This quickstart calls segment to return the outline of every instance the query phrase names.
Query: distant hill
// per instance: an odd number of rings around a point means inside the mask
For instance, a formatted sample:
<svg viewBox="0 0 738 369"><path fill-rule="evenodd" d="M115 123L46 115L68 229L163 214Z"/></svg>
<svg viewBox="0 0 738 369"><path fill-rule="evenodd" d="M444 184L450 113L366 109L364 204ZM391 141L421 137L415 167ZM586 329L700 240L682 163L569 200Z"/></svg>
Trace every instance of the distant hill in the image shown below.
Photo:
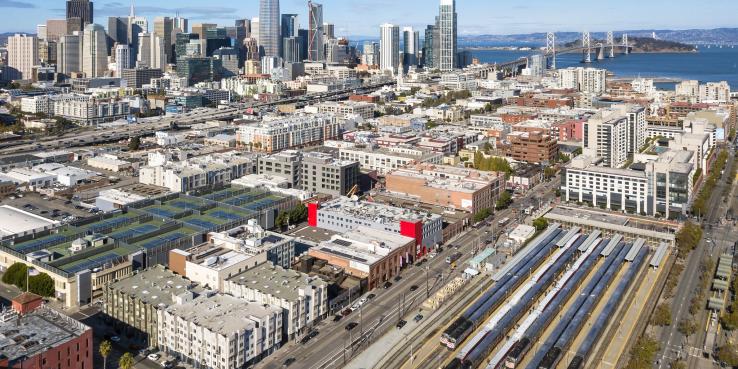
<svg viewBox="0 0 738 369"><path fill-rule="evenodd" d="M6 45L7 43L8 38L12 36L17 33L24 33L22 32L9 32L5 33L0 33L0 45ZM28 34L31 35L36 35L34 34Z"/></svg>
<svg viewBox="0 0 738 369"><path fill-rule="evenodd" d="M695 46L677 42L656 39L643 37L633 37L629 36L629 45L632 53L652 53L675 52L695 52L696 50ZM571 47L581 45L581 40L577 40L565 44L564 47ZM593 40L592 43L594 45L598 43L606 43L602 40ZM618 43L619 39L615 42Z"/></svg>

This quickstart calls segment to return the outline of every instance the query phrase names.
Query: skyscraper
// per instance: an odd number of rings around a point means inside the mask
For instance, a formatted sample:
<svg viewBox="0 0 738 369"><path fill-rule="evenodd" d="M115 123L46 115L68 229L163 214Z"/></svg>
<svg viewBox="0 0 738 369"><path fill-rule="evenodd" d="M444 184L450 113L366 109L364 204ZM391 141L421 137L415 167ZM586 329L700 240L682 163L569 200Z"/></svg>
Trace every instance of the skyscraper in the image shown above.
<svg viewBox="0 0 738 369"><path fill-rule="evenodd" d="M8 63L10 78L6 79L32 79L32 68L39 63L38 52L38 41L36 37L23 34L16 34L8 38Z"/></svg>
<svg viewBox="0 0 738 369"><path fill-rule="evenodd" d="M375 42L366 42L363 46L362 60L362 64L371 65L371 66L379 64L379 52L380 54L379 44Z"/></svg>
<svg viewBox="0 0 738 369"><path fill-rule="evenodd" d="M238 52L235 48L227 47L223 47L213 52L213 58L217 59L221 61L221 77L226 78L236 76L239 74L238 57Z"/></svg>
<svg viewBox="0 0 738 369"><path fill-rule="evenodd" d="M108 27L109 47L116 43L119 44L130 44L128 26L130 17L108 17Z"/></svg>
<svg viewBox="0 0 738 369"><path fill-rule="evenodd" d="M251 21L251 30L250 37L256 39L258 45L259 41L260 35L259 36L260 28L260 22L259 17L253 17Z"/></svg>
<svg viewBox="0 0 738 369"><path fill-rule="evenodd" d="M75 31L82 31L86 25L93 23L93 3L89 0L67 0L66 5L67 34L71 34Z"/></svg>
<svg viewBox="0 0 738 369"><path fill-rule="evenodd" d="M437 61L438 35L438 31L435 25L428 25L425 31L425 35L423 47L422 64L426 69L433 69L437 67Z"/></svg>
<svg viewBox="0 0 738 369"><path fill-rule="evenodd" d="M173 48L174 40L173 35L174 23L174 19L167 17L156 17L154 21L154 34L162 40L164 49L164 53L166 57L166 63L174 63Z"/></svg>
<svg viewBox="0 0 738 369"><path fill-rule="evenodd" d="M122 44L115 45L114 53L116 65L116 70L115 77L121 77L124 69L132 69L131 49L129 45Z"/></svg>
<svg viewBox="0 0 738 369"><path fill-rule="evenodd" d="M174 30L172 31L176 34L177 33L185 33L189 32L188 19L186 18L181 17L177 14L173 19L173 26Z"/></svg>
<svg viewBox="0 0 738 369"><path fill-rule="evenodd" d="M82 49L81 56L82 65L81 70L87 78L92 78L105 76L107 69L107 37L104 29L101 25L95 24L91 24L84 28L81 45Z"/></svg>
<svg viewBox="0 0 738 369"><path fill-rule="evenodd" d="M285 62L293 63L300 61L300 44L299 37L284 37L283 40L283 44L282 48L283 52L283 58Z"/></svg>
<svg viewBox="0 0 738 369"><path fill-rule="evenodd" d="M284 47L288 44L287 38L295 38L294 42L298 42L299 23L297 14L282 14L281 19L281 43L280 48L283 59L292 61L293 58L287 58L287 51ZM295 48L290 50L290 52L297 51L297 48ZM294 58L299 58L299 55L290 55L296 57Z"/></svg>
<svg viewBox="0 0 738 369"><path fill-rule="evenodd" d="M323 17L323 8L321 4L315 3L309 0L308 5L309 28L308 31L308 57L310 61L324 61L324 40Z"/></svg>
<svg viewBox="0 0 738 369"><path fill-rule="evenodd" d="M78 32L72 35L64 35L60 37L57 47L57 72L61 73L68 76L72 73L80 71L80 37Z"/></svg>
<svg viewBox="0 0 738 369"><path fill-rule="evenodd" d="M299 55L299 61L303 61L309 59L308 52L308 47L309 31L306 29L298 29Z"/></svg>
<svg viewBox="0 0 738 369"><path fill-rule="evenodd" d="M328 39L334 39L336 38L335 33L335 25L331 23L325 22L324 21L323 26L324 34L327 40Z"/></svg>
<svg viewBox="0 0 738 369"><path fill-rule="evenodd" d="M410 66L414 66L418 64L419 46L419 32L414 31L412 27L404 27L403 30L403 53L404 59L403 64L406 68Z"/></svg>
<svg viewBox="0 0 738 369"><path fill-rule="evenodd" d="M452 70L457 66L456 59L458 50L457 47L457 15L455 9L455 0L440 0L439 15L437 24L439 37L438 60L438 68L442 71L448 71Z"/></svg>
<svg viewBox="0 0 738 369"><path fill-rule="evenodd" d="M399 65L399 53L400 49L399 46L400 42L399 27L392 24L384 24L380 26L380 69L384 71L388 70L394 73L396 72Z"/></svg>
<svg viewBox="0 0 738 369"><path fill-rule="evenodd" d="M259 47L256 38L247 38L243 40L244 60L253 60L258 61L260 60L259 51Z"/></svg>
<svg viewBox="0 0 738 369"><path fill-rule="evenodd" d="M259 27L259 43L264 56L279 56L280 46L280 13L279 0L261 0L260 5L259 18L260 22Z"/></svg>

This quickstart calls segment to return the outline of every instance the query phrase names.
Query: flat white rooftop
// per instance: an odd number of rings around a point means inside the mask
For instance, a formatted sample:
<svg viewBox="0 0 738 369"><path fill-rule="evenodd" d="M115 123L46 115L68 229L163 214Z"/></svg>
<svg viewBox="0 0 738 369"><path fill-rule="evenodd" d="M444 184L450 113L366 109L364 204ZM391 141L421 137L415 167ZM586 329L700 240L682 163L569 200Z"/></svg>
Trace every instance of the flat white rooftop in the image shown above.
<svg viewBox="0 0 738 369"><path fill-rule="evenodd" d="M0 237L10 236L17 234L21 234L37 230L42 230L46 228L53 227L60 223L7 205L2 205L0 208Z"/></svg>

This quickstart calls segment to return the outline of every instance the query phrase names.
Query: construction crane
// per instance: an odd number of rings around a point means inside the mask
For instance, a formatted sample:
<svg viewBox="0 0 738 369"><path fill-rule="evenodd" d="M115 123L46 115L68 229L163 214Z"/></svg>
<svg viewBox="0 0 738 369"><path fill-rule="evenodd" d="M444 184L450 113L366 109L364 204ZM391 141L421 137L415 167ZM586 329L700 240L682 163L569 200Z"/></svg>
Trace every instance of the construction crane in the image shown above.
<svg viewBox="0 0 738 369"><path fill-rule="evenodd" d="M351 198L357 194L359 190L359 189L358 185L355 184L349 191L346 195L347 197Z"/></svg>

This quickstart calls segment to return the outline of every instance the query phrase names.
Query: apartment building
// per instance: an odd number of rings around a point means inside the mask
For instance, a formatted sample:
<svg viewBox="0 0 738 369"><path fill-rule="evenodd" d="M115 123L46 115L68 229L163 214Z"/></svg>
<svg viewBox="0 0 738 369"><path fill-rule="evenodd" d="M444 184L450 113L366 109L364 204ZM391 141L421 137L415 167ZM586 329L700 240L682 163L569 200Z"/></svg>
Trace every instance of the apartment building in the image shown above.
<svg viewBox="0 0 738 369"><path fill-rule="evenodd" d="M236 152L226 153L192 158L184 161L174 162L156 163L140 168L139 173L139 183L167 187L171 192L186 192L202 188L228 184L234 179L253 173L254 161L252 157L240 155Z"/></svg>
<svg viewBox="0 0 738 369"><path fill-rule="evenodd" d="M369 103L349 101L343 102L324 102L317 105L317 113L325 113L334 114L339 120L343 120L353 115L360 116L364 119L370 119L374 118L374 114L375 104Z"/></svg>
<svg viewBox="0 0 738 369"><path fill-rule="evenodd" d="M260 175L268 175L286 179L289 183L287 188L294 188L298 189L302 188L301 178L302 170L301 164L302 160L302 152L294 150L288 150L269 155L260 156L257 161L257 173Z"/></svg>
<svg viewBox="0 0 738 369"><path fill-rule="evenodd" d="M645 108L638 106L621 104L605 110L600 111L583 124L583 152L588 155L602 158L602 165L615 168L620 167L640 151L645 142L647 135L646 131Z"/></svg>
<svg viewBox="0 0 738 369"><path fill-rule="evenodd" d="M197 287L195 283L175 273L161 265L157 265L135 273L125 278L113 282L105 286L103 291L104 313L124 325L127 332L145 341L150 348L158 344L158 310L163 309L179 301L191 299L202 292L201 288Z"/></svg>
<svg viewBox="0 0 738 369"><path fill-rule="evenodd" d="M558 71L559 75L559 87L566 89L573 89L585 93L599 95L603 94L606 90L606 79L607 71L604 69L576 67L565 68Z"/></svg>
<svg viewBox="0 0 738 369"><path fill-rule="evenodd" d="M256 220L249 220L247 224L222 232L212 232L207 235L210 244L217 247L222 247L243 252L250 255L266 254L266 260L273 264L286 268L290 268L295 255L295 239L282 234L264 230Z"/></svg>
<svg viewBox="0 0 738 369"><path fill-rule="evenodd" d="M566 166L562 175L562 198L569 201L589 204L596 207L600 206L612 210L618 210L655 216L657 213L669 218L688 212L693 190L693 178L696 168L693 162L694 152L680 150L668 151L659 155L657 159L645 163L644 170L621 169L597 165L603 159L582 155L575 158Z"/></svg>
<svg viewBox="0 0 738 369"><path fill-rule="evenodd" d="M282 308L249 302L227 295L216 294L214 295L202 295L190 301L172 305L164 309L158 311L158 345L161 350L187 364L200 368L204 367L222 369L247 367L268 356L282 345Z"/></svg>
<svg viewBox="0 0 738 369"><path fill-rule="evenodd" d="M556 139L549 134L538 132L512 132L507 135L508 144L498 144L505 156L517 161L521 161L536 164L547 163L553 163L556 159L558 155L558 147Z"/></svg>
<svg viewBox="0 0 738 369"><path fill-rule="evenodd" d="M398 146L383 148L372 146L357 146L351 147L340 148L338 157L342 160L357 161L363 170L368 170L377 171L378 175L386 175L389 171L418 163L442 164L443 154L441 153L409 146Z"/></svg>
<svg viewBox="0 0 738 369"><path fill-rule="evenodd" d="M334 159L331 155L318 152L307 152L302 154L301 183L301 188L306 191L337 196L343 196L350 192L354 186L358 185L359 171L359 163L356 161Z"/></svg>
<svg viewBox="0 0 738 369"><path fill-rule="evenodd" d="M241 126L237 134L237 140L241 146L247 147L253 151L271 153L283 150L319 144L328 139L336 138L340 132L340 125L334 115L325 114L305 115L301 114L273 120L264 120L261 124Z"/></svg>
<svg viewBox="0 0 738 369"><path fill-rule="evenodd" d="M283 309L282 317L283 341L291 340L306 333L318 322L327 317L328 313L328 284L318 277L312 277L307 274L296 271L269 263L264 263L232 276L224 282L223 292L245 300L267 305L279 307Z"/></svg>
<svg viewBox="0 0 738 369"><path fill-rule="evenodd" d="M81 125L93 125L127 118L130 113L130 107L127 101L112 99L97 99L91 96L75 95L65 95L54 98L54 116L62 117Z"/></svg>

